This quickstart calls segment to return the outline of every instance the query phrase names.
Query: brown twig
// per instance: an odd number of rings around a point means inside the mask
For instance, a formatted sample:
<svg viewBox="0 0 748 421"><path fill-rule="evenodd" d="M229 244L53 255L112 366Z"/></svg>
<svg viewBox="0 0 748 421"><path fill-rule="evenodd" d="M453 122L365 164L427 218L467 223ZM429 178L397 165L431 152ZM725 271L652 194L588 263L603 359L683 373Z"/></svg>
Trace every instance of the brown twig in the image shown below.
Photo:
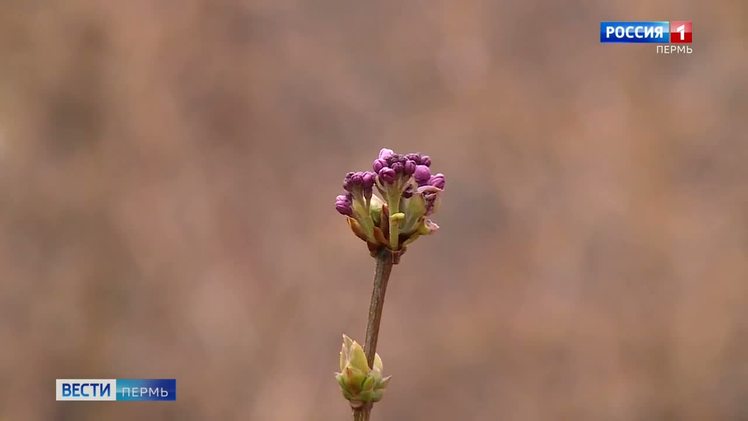
<svg viewBox="0 0 748 421"><path fill-rule="evenodd" d="M382 249L376 257L376 267L372 295L370 304L364 349L369 367L373 367L380 327L386 290L393 264L393 255L388 249ZM353 410L354 421L368 421L372 407L373 405L369 404Z"/></svg>

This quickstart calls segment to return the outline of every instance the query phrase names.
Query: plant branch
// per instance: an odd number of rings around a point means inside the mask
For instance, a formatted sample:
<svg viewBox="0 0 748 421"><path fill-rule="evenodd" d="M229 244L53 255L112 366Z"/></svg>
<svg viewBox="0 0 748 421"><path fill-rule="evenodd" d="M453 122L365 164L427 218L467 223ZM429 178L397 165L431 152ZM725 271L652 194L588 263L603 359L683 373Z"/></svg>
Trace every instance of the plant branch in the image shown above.
<svg viewBox="0 0 748 421"><path fill-rule="evenodd" d="M383 309L385 295L388 282L393 264L393 254L388 250L383 248L376 257L376 267L372 295L370 304L364 349L369 367L373 367ZM368 421L372 407L371 403L353 410L354 421Z"/></svg>
<svg viewBox="0 0 748 421"><path fill-rule="evenodd" d="M368 322L366 332L365 344L364 348L369 366L373 367L383 309L386 290L393 264L392 253L386 249L382 249L376 257L376 268L368 318Z"/></svg>
<svg viewBox="0 0 748 421"><path fill-rule="evenodd" d="M370 405L366 405L365 407L359 408L353 410L354 421L369 421L370 417L370 414L372 406Z"/></svg>

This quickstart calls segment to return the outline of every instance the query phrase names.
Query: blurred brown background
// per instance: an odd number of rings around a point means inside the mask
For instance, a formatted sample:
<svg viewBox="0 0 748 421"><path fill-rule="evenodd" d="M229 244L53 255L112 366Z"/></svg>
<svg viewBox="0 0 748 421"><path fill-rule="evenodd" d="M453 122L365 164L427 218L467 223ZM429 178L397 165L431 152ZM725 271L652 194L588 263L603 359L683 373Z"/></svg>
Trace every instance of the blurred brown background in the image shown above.
<svg viewBox="0 0 748 421"><path fill-rule="evenodd" d="M332 207L344 173L367 168L381 146L429 153L448 181L437 235L415 243L395 270L388 293L379 350L394 381L372 415L378 420L748 420L748 54L748 4L744 1L572 1L425 1L401 2L189 0L175 1L3 0L0 15L0 418L4 420L348 420L350 413L334 382L341 332L363 339L374 262ZM54 378L176 377L179 391L177 403L55 403ZM600 20L693 19L693 55L656 55L654 45L600 45L598 32Z"/></svg>

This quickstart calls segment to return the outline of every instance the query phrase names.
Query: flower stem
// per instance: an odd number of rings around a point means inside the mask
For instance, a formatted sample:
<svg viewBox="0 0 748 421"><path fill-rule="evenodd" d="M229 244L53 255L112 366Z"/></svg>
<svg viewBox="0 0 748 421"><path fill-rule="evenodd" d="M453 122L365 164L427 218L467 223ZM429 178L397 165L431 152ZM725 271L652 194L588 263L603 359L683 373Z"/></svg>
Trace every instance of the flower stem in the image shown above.
<svg viewBox="0 0 748 421"><path fill-rule="evenodd" d="M388 282L393 264L393 258L392 253L388 250L383 248L376 257L376 267L374 279L374 283L370 305L364 350L366 355L369 367L373 367L383 309L385 295ZM372 406L370 403L361 408L353 409L354 421L368 421Z"/></svg>
<svg viewBox="0 0 748 421"><path fill-rule="evenodd" d="M372 294L370 305L366 335L365 344L364 348L369 366L373 367L377 344L386 290L393 264L392 253L388 250L382 249L375 259L377 261Z"/></svg>
<svg viewBox="0 0 748 421"><path fill-rule="evenodd" d="M396 220L391 217L400 212L399 206L400 204L400 193L397 193L388 198L388 208L390 217L389 224L389 247L393 250L397 250L399 243L399 232L400 220Z"/></svg>
<svg viewBox="0 0 748 421"><path fill-rule="evenodd" d="M354 421L369 421L371 409L371 405L368 405L361 408L355 409L354 408L353 413Z"/></svg>

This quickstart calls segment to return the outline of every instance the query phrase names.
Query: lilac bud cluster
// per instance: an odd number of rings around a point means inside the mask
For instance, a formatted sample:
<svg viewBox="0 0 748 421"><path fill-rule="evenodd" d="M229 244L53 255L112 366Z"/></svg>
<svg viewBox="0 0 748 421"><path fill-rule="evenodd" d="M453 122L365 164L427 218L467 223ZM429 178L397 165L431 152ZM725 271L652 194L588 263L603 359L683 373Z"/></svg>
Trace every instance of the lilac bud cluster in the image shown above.
<svg viewBox="0 0 748 421"><path fill-rule="evenodd" d="M347 193L337 196L335 204L336 210L343 215L348 216L353 216L353 201L357 195L362 196L367 202L371 199L373 192L373 188L376 176L373 172L366 171L364 172L350 172L346 174L343 183L343 188Z"/></svg>
<svg viewBox="0 0 748 421"><path fill-rule="evenodd" d="M363 172L351 172L347 173L344 179L343 186L344 190L350 193L354 193L357 189L361 189L362 193L366 196L371 197L372 190L374 185L376 174L369 171L365 171Z"/></svg>
<svg viewBox="0 0 748 421"><path fill-rule="evenodd" d="M379 156L372 164L372 168L377 175L380 183L384 185L389 185L394 184L399 180L406 180L413 175L418 181L419 173L422 178L424 174L428 174L427 179L430 175L429 167L431 164L431 160L428 156L415 153L403 154L397 154L389 149L381 149Z"/></svg>
<svg viewBox="0 0 748 421"><path fill-rule="evenodd" d="M382 247L386 247L393 251L404 251L404 247L420 235L428 234L436 230L438 226L426 218L434 212L445 186L445 176L441 173L432 174L431 167L432 162L429 156L416 153L399 154L390 149L380 150L378 157L372 164L372 171L350 172L346 174L343 184L344 193L336 197L335 207L338 212L348 217L348 221L355 234L367 242L372 253ZM379 195L373 198L375 185Z"/></svg>
<svg viewBox="0 0 748 421"><path fill-rule="evenodd" d="M431 186L436 187L443 190L445 185L445 176L441 173L437 173L436 175L432 175L429 167L425 165L417 165L414 173L413 177L419 187L427 186Z"/></svg>

